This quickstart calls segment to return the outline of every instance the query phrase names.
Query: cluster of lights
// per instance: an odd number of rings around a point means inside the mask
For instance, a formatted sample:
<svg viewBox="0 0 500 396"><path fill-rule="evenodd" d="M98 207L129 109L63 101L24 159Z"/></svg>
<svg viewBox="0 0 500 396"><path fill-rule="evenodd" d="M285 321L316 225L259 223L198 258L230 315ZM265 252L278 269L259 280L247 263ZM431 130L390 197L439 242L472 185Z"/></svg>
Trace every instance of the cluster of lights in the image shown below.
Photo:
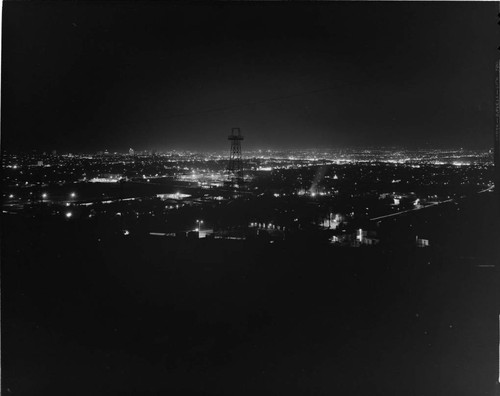
<svg viewBox="0 0 500 396"><path fill-rule="evenodd" d="M198 226L195 230L197 232L199 232L201 229L201 224L203 224L203 220L196 220L196 222Z"/></svg>

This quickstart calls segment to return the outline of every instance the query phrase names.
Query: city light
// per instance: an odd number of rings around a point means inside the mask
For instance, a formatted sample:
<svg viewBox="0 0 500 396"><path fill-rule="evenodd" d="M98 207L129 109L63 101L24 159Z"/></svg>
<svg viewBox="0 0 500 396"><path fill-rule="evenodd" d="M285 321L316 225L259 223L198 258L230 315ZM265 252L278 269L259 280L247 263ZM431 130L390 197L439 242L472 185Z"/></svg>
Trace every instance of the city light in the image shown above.
<svg viewBox="0 0 500 396"><path fill-rule="evenodd" d="M493 59L491 32L500 22L500 7L494 16L493 5L464 4L451 10L443 5L356 4L356 9L336 2L259 7L156 3L118 2L71 6L57 2L35 14L29 2L5 6L4 47L14 52L3 65L8 87L1 98L6 107L2 151L2 253L7 320L4 348L7 356L8 392L43 394L52 377L61 389L80 383L81 390L169 389L171 393L241 394L342 393L393 395L500 395L500 312L498 308L500 216L500 59Z"/></svg>

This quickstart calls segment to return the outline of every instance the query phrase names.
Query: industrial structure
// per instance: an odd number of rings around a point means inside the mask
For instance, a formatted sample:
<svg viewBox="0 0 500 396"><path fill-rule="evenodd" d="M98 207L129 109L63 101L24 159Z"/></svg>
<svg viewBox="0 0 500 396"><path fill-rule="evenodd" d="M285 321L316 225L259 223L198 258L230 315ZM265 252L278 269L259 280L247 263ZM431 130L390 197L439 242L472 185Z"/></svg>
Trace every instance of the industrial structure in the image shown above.
<svg viewBox="0 0 500 396"><path fill-rule="evenodd" d="M244 138L241 134L240 128L232 128L231 135L228 136L228 139L231 143L229 160L227 169L228 175L228 183L234 187L240 187L243 181L243 168L242 159L241 142Z"/></svg>

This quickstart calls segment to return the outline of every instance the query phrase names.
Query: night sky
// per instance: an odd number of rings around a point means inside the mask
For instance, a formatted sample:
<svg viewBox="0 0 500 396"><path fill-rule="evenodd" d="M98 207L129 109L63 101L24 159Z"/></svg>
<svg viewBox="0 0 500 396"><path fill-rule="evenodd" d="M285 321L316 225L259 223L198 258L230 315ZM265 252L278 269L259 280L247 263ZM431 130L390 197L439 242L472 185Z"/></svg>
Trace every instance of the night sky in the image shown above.
<svg viewBox="0 0 500 396"><path fill-rule="evenodd" d="M499 42L496 2L396 3L348 3L326 2L305 3L267 2L190 4L127 2L8 2L3 3L2 66L2 147L6 149L36 149L80 152L100 150L152 149L224 149L228 147L227 136L232 127L240 127L245 137L244 148L302 148L362 146L443 147L488 148L492 145L494 122L494 70Z"/></svg>

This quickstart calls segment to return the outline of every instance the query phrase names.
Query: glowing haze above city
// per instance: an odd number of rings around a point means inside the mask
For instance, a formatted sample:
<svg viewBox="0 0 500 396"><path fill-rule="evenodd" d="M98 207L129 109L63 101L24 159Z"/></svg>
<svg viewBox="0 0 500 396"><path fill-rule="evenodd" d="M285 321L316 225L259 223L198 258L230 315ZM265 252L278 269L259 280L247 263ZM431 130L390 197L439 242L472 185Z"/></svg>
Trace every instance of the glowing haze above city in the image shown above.
<svg viewBox="0 0 500 396"><path fill-rule="evenodd" d="M146 3L30 3L6 2L3 23L4 36L17 38L3 43L2 116L2 143L4 148L15 150L35 149L64 152L126 151L131 147L137 150L224 150L227 146L226 136L232 127L240 127L246 137L243 150L334 148L391 146L413 148L491 148L494 72L496 41L495 3L483 2L448 4L414 3L318 3L279 4L270 2L237 4L229 2L198 5L166 2Z"/></svg>

